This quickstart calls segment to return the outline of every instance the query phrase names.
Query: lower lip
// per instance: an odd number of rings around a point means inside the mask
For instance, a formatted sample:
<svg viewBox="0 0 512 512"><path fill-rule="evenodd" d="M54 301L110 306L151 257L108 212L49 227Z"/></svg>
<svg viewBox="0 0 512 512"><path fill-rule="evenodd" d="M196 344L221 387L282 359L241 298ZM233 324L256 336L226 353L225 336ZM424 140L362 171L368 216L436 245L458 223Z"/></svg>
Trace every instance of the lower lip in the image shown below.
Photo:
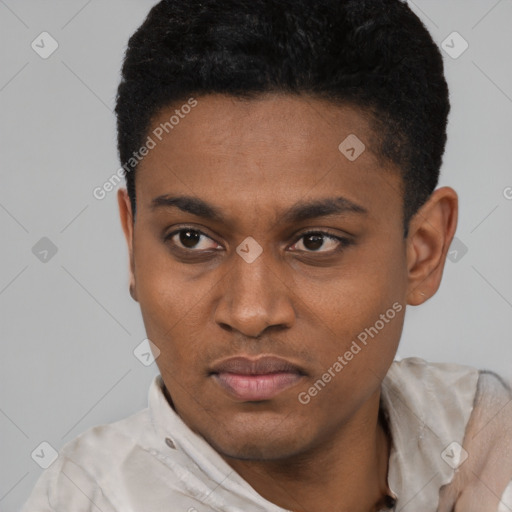
<svg viewBox="0 0 512 512"><path fill-rule="evenodd" d="M246 401L256 401L269 400L281 392L296 384L302 377L299 373L281 372L261 375L245 375L229 373L221 373L215 375L216 379L224 389L237 398Z"/></svg>

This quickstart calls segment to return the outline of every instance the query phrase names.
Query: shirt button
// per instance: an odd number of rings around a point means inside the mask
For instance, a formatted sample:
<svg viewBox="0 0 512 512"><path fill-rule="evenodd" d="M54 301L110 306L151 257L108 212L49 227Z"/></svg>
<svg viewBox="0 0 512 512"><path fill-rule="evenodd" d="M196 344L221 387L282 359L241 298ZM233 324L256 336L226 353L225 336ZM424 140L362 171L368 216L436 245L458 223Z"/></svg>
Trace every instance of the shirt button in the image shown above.
<svg viewBox="0 0 512 512"><path fill-rule="evenodd" d="M176 449L176 447L174 443L170 438L166 437L165 439L165 443L172 449Z"/></svg>

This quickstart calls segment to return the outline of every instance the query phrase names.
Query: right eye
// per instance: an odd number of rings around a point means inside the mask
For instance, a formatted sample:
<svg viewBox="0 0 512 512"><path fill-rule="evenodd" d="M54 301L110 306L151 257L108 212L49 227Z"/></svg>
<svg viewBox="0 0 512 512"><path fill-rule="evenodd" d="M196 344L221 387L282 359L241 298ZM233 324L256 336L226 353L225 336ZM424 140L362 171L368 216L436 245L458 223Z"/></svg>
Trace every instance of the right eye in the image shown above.
<svg viewBox="0 0 512 512"><path fill-rule="evenodd" d="M193 252L199 252L203 250L210 250L215 249L219 246L212 239L202 232L196 229L190 227L186 227L174 231L164 237L164 241L173 245L182 250L187 250ZM216 244L212 247L208 247L207 240Z"/></svg>

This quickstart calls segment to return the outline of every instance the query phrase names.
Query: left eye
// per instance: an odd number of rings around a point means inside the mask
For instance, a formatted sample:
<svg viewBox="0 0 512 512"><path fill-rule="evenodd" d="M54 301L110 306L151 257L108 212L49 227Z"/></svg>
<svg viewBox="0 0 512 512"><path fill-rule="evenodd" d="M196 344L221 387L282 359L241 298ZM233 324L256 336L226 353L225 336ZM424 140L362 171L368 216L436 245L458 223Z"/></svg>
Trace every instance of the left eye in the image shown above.
<svg viewBox="0 0 512 512"><path fill-rule="evenodd" d="M330 252L340 246L346 246L350 244L350 239L335 236L324 232L309 232L301 235L298 241L292 247L299 245L301 240L306 252ZM320 248L326 248L326 250L319 251ZM304 250L300 248L297 250Z"/></svg>

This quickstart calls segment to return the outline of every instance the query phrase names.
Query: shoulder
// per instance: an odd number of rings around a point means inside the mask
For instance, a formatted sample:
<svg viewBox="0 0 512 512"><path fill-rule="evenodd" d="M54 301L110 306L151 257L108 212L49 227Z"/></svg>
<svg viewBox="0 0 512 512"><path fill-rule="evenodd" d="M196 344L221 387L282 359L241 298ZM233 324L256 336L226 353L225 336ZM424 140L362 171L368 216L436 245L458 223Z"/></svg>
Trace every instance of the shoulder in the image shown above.
<svg viewBox="0 0 512 512"><path fill-rule="evenodd" d="M71 460L84 467L92 475L100 479L115 464L125 457L126 452L130 450L133 445L144 445L151 431L148 409L147 408L118 421L91 427L63 446L59 453L59 458L63 464L66 460Z"/></svg>
<svg viewBox="0 0 512 512"><path fill-rule="evenodd" d="M479 371L476 400L493 401L506 399L508 402L512 397L512 391L511 382L506 379L495 372L481 368Z"/></svg>
<svg viewBox="0 0 512 512"><path fill-rule="evenodd" d="M511 510L512 502L512 391L509 383L501 376L489 370L479 370L476 391L469 420L467 424L462 445L465 456L458 466L452 482L443 489L441 495L443 506L440 510L452 510L456 503L460 509L470 509L470 504L479 503L499 512ZM498 507L499 496L501 500Z"/></svg>
<svg viewBox="0 0 512 512"><path fill-rule="evenodd" d="M199 512L211 510L194 497L207 497L217 485L210 481L191 460L187 453L178 448L171 448L157 435L150 410L147 408L119 421L90 428L62 447L55 462L41 474L22 512L98 512L117 512L132 510L161 510L162 503L171 503L176 509L187 510L192 506Z"/></svg>
<svg viewBox="0 0 512 512"><path fill-rule="evenodd" d="M507 442L509 451L512 457L512 389L510 383L497 373L487 370L480 370L473 406L466 434L467 439L477 438L480 444L489 446L498 441L502 443Z"/></svg>
<svg viewBox="0 0 512 512"><path fill-rule="evenodd" d="M22 512L50 512L64 510L89 511L100 509L104 512L117 510L105 494L101 484L112 470L120 465L122 461L134 446L144 444L141 432L148 432L150 427L147 408L118 421L91 427L64 445L59 451L56 459L39 477Z"/></svg>
<svg viewBox="0 0 512 512"><path fill-rule="evenodd" d="M446 487L454 490L454 495L466 486L468 478L490 464L501 472L496 494L502 493L510 479L504 463L496 464L488 456L491 448L512 463L511 452L502 444L496 444L503 436L505 424L512 428L512 416L503 415L503 411L512 411L512 403L507 383L497 374L470 366L453 363L430 362L417 357L411 357L392 363L382 383L383 410L388 417L394 445L390 465L391 482L404 502L415 498L415 505L428 507L433 498L427 489L421 496L416 496L416 488L426 476L434 474L432 488L440 489ZM455 482L448 487L454 476L459 475ZM417 478L417 486L410 485Z"/></svg>
<svg viewBox="0 0 512 512"><path fill-rule="evenodd" d="M455 363L437 362L431 362L418 357L411 357L393 362L383 382L383 392L391 399L399 399L407 403L407 406L422 417L424 412L430 415L448 415L452 422L455 417L463 418L465 426L470 418L474 420L484 421L509 404L512 409L512 388L510 382L498 374L492 371Z"/></svg>

